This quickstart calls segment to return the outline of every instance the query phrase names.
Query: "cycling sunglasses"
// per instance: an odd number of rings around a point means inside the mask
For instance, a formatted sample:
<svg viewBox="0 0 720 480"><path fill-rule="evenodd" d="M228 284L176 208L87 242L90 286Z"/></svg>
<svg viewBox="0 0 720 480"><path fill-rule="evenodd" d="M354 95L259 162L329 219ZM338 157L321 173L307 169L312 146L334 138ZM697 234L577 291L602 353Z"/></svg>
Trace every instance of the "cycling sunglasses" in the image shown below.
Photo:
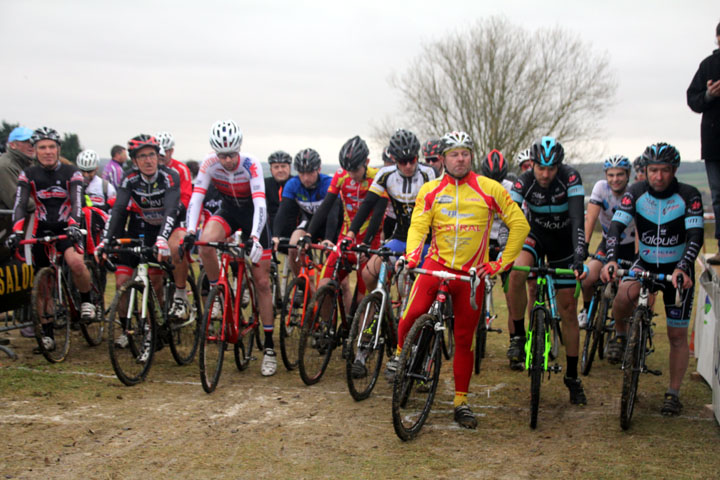
<svg viewBox="0 0 720 480"><path fill-rule="evenodd" d="M417 162L417 156L412 158L408 158L398 159L397 162L398 164L402 165L413 164Z"/></svg>

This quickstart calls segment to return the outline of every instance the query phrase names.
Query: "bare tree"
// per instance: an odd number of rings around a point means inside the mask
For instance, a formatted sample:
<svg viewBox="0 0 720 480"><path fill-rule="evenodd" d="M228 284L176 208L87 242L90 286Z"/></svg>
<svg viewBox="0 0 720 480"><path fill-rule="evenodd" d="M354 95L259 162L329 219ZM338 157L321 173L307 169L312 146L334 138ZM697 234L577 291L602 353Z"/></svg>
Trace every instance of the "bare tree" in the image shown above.
<svg viewBox="0 0 720 480"><path fill-rule="evenodd" d="M497 147L513 162L518 152L529 147L536 138L545 135L554 135L563 143L595 138L602 118L612 104L617 86L611 73L607 56L593 53L589 45L581 41L578 36L560 28L542 29L532 32L512 23L503 17L491 17L477 23L467 31L455 33L440 41L426 45L404 74L393 77L390 82L403 96L401 117L406 128L414 129L421 139L439 136L448 131L463 130L471 134L476 144L476 170L483 153ZM389 120L375 128L375 137L381 144L389 138Z"/></svg>

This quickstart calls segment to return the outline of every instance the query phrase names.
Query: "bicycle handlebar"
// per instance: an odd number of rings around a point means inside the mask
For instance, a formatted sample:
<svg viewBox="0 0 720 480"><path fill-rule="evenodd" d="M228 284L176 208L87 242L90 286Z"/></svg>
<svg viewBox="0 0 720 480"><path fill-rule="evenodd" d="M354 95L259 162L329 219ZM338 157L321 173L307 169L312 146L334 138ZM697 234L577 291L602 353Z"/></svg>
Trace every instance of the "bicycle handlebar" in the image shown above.
<svg viewBox="0 0 720 480"><path fill-rule="evenodd" d="M672 283L672 274L653 273L648 271L642 271L623 269L618 269L615 275L623 276L627 276L641 280L644 280L652 282L663 282ZM684 282L684 274L681 274L678 280L676 288L675 306L681 306L684 295L684 289L682 286Z"/></svg>
<svg viewBox="0 0 720 480"><path fill-rule="evenodd" d="M574 295L575 300L579 297L581 290L581 282L575 278L575 270L563 268L553 268L545 266L538 267L524 266L512 266L511 270L514 270L532 273L536 273L540 276L548 276L562 278L571 278L576 280ZM507 292L508 288L507 280L504 286L504 291Z"/></svg>
<svg viewBox="0 0 720 480"><path fill-rule="evenodd" d="M477 310L478 306L476 302L476 292L481 278L478 276L475 268L471 268L468 274L459 274L438 270L429 270L422 268L414 268L406 270L407 273L414 273L433 276L445 280L457 280L469 282L471 285L470 303L473 310Z"/></svg>

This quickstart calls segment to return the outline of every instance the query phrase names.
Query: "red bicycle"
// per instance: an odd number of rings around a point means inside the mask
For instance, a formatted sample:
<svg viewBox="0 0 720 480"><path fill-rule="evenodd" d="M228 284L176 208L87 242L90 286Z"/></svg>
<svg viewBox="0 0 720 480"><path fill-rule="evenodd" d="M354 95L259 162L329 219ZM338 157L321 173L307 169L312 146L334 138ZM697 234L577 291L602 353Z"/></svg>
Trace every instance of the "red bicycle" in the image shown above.
<svg viewBox="0 0 720 480"><path fill-rule="evenodd" d="M253 344L258 335L260 326L256 294L250 269L246 259L245 245L236 241L230 242L198 242L194 245L216 248L220 256L220 274L217 284L212 287L208 295L205 307L205 316L200 330L201 338L199 353L199 368L202 385L205 392L210 393L215 389L219 381L226 349L228 343L233 344L235 361L238 370L242 371L247 368L252 357ZM233 274L231 264L237 264L237 273Z"/></svg>
<svg viewBox="0 0 720 480"><path fill-rule="evenodd" d="M60 235L48 235L20 241L20 245L43 245L49 261L49 266L44 267L35 274L31 299L33 323L39 352L50 362L59 363L65 359L70 349L70 333L72 323L78 324L87 343L91 346L99 345L102 341L104 329L104 297L100 289L101 282L98 269L94 262L86 259L85 264L91 275L91 298L95 306L96 316L89 322L80 321L80 303L79 292L72 284L69 270L64 261L63 254L57 251L56 242L68 239L66 234Z"/></svg>

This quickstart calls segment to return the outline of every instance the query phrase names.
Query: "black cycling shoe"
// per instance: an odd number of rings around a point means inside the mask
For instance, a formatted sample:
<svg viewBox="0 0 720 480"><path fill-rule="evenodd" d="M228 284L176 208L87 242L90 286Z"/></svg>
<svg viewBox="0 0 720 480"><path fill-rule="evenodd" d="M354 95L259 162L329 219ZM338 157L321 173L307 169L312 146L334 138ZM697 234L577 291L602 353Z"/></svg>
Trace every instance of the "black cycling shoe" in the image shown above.
<svg viewBox="0 0 720 480"><path fill-rule="evenodd" d="M353 363L351 367L351 374L353 379L359 379L367 377L368 371L365 365L360 359L356 359Z"/></svg>
<svg viewBox="0 0 720 480"><path fill-rule="evenodd" d="M623 358L625 352L627 337L623 336L623 337L618 336L610 340L608 344L606 352L606 358L609 364L617 364L621 362Z"/></svg>
<svg viewBox="0 0 720 480"><path fill-rule="evenodd" d="M680 401L678 396L670 393L665 393L663 405L660 413L664 416L677 416L681 413L683 406Z"/></svg>
<svg viewBox="0 0 720 480"><path fill-rule="evenodd" d="M467 404L462 404L455 408L454 413L454 419L461 427L471 429L476 429L478 424L477 420L475 416Z"/></svg>
<svg viewBox="0 0 720 480"><path fill-rule="evenodd" d="M519 336L515 336L510 338L510 345L507 352L507 356L509 360L511 370L523 370L525 366L525 339Z"/></svg>
<svg viewBox="0 0 720 480"><path fill-rule="evenodd" d="M565 375L564 380L565 384L569 390L570 394L570 403L583 406L587 404L587 399L582 385L582 381L578 378L570 378Z"/></svg>

